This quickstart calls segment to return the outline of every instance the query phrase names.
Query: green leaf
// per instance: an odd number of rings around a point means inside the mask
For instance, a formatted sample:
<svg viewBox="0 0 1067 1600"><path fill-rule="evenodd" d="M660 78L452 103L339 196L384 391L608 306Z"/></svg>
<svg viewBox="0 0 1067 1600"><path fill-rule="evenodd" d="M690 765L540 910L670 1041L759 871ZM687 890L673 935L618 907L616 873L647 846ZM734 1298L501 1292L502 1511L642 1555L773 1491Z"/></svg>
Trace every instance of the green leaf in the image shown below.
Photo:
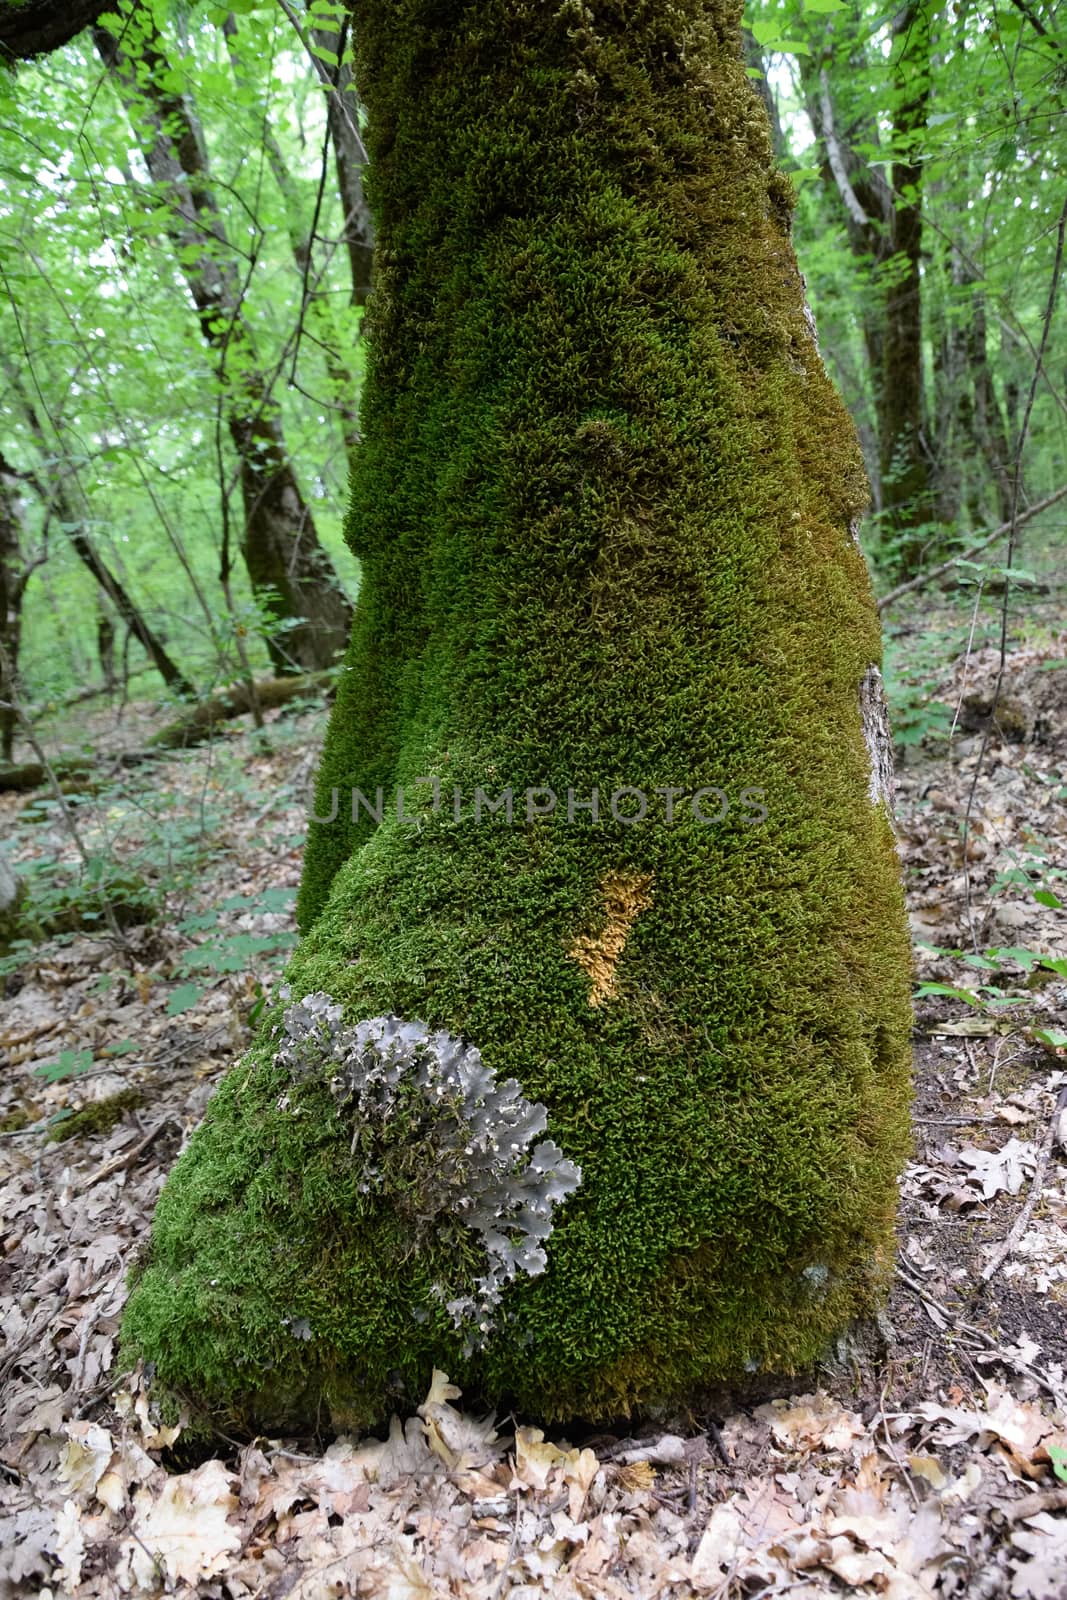
<svg viewBox="0 0 1067 1600"><path fill-rule="evenodd" d="M1055 1476L1063 1482L1067 1483L1067 1447L1051 1444L1046 1448L1049 1456Z"/></svg>
<svg viewBox="0 0 1067 1600"><path fill-rule="evenodd" d="M1042 959L1040 953L1024 947L1004 947L992 949L986 953L1000 966L1007 962L1012 962L1023 967L1027 972Z"/></svg>
<svg viewBox="0 0 1067 1600"><path fill-rule="evenodd" d="M59 1082L86 1072L92 1067L94 1058L91 1049L83 1047L78 1049L63 1049L56 1061L46 1063L34 1070L36 1075L51 1083Z"/></svg>
<svg viewBox="0 0 1067 1600"><path fill-rule="evenodd" d="M816 14L826 14L847 9L845 0L804 0L804 11Z"/></svg>
<svg viewBox="0 0 1067 1600"><path fill-rule="evenodd" d="M916 999L932 996L944 996L957 999L973 1006L980 1006L984 1003L976 992L966 989L939 983L929 983L918 986L914 994Z"/></svg>
<svg viewBox="0 0 1067 1600"><path fill-rule="evenodd" d="M1067 1032L1052 1028L1033 1028L1033 1037L1050 1049L1056 1051L1067 1047Z"/></svg>
<svg viewBox="0 0 1067 1600"><path fill-rule="evenodd" d="M1043 888L1034 891L1033 897L1036 902L1052 909L1063 909L1063 903L1052 891Z"/></svg>
<svg viewBox="0 0 1067 1600"><path fill-rule="evenodd" d="M186 983L180 985L172 991L166 1009L167 1015L174 1016L182 1014L195 1006L205 991L202 985L195 983Z"/></svg>

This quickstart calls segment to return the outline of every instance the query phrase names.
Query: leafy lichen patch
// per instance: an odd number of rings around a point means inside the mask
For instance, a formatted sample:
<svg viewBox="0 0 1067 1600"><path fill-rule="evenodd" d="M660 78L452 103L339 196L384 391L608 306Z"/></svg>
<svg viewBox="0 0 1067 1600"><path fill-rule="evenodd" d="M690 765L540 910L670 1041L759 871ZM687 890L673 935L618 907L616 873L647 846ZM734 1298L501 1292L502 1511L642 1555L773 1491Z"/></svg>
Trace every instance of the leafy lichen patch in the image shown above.
<svg viewBox="0 0 1067 1600"><path fill-rule="evenodd" d="M275 1058L300 1083L317 1077L325 1083L350 1131L360 1194L383 1196L412 1229L412 1249L421 1248L432 1235L441 1259L463 1260L459 1230L474 1234L484 1254L484 1269L471 1284L434 1282L431 1292L466 1336L466 1355L486 1344L506 1286L520 1273L537 1277L547 1266L546 1244L553 1230L552 1211L581 1183L581 1171L552 1140L532 1141L548 1127L546 1107L526 1100L515 1078L499 1084L475 1047L447 1032L393 1016L371 1018L346 1028L341 1006L319 991L288 1007L281 1024L283 1039ZM415 1315L425 1321L429 1307L418 1307ZM291 1109L287 1094L278 1109Z"/></svg>

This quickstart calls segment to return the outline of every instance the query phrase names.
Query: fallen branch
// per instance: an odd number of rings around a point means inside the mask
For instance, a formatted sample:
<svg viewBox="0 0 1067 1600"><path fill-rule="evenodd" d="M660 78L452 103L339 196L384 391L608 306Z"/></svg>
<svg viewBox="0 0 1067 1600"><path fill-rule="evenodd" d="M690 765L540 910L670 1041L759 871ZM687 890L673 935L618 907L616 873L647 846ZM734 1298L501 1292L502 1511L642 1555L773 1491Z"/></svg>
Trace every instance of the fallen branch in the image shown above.
<svg viewBox="0 0 1067 1600"><path fill-rule="evenodd" d="M146 747L121 752L106 758L122 767L133 767L172 751L191 747L206 740L220 723L253 710L252 687L241 684L222 691L201 701L167 724L151 737ZM323 696L332 680L332 672L321 672L263 680L255 685L254 694L263 709L274 709L302 697ZM0 765L0 791L30 791L49 781L49 772L40 761ZM86 789L94 785L94 765L83 756L52 762L52 771L63 790Z"/></svg>
<svg viewBox="0 0 1067 1600"><path fill-rule="evenodd" d="M1014 520L1002 524L995 529L939 565L896 586L878 601L877 608L880 613L887 609L892 603L903 595L930 584L957 565L983 550L1000 538L1010 533L1013 526L1018 527L1031 520L1067 496L1067 483L1049 496L1018 513Z"/></svg>
<svg viewBox="0 0 1067 1600"><path fill-rule="evenodd" d="M295 699L320 693L331 683L332 673L327 670L309 674L280 677L249 684L240 683L202 701L158 731L149 741L149 749L144 758L155 752L189 747L206 739L218 723L253 711L257 703L264 710L277 708Z"/></svg>
<svg viewBox="0 0 1067 1600"><path fill-rule="evenodd" d="M132 1165L144 1151L166 1127L173 1126L180 1131L180 1124L173 1115L165 1115L133 1146L102 1165L74 1186L74 1193L83 1193L98 1182Z"/></svg>

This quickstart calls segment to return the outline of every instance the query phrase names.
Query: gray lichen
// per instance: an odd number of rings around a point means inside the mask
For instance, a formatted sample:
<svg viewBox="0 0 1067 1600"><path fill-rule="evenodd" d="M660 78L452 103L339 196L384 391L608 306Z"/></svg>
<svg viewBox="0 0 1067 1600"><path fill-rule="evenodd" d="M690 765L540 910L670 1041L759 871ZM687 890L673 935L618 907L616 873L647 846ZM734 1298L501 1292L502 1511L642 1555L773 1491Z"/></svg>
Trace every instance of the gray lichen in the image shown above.
<svg viewBox="0 0 1067 1600"><path fill-rule="evenodd" d="M319 991L288 1007L283 1016L283 1039L274 1057L298 1084L312 1078L324 1081L352 1128L351 1151L359 1161L362 1192L386 1196L408 1216L419 1235L447 1244L459 1227L475 1235L484 1253L487 1269L460 1293L439 1282L434 1288L456 1327L466 1330L468 1352L486 1344L505 1286L521 1273L536 1277L548 1265L545 1244L552 1231L552 1210L581 1182L581 1172L550 1139L529 1146L547 1127L547 1108L526 1100L516 1079L499 1083L475 1047L445 1031L432 1032L422 1023L385 1015L345 1026L340 1005Z"/></svg>

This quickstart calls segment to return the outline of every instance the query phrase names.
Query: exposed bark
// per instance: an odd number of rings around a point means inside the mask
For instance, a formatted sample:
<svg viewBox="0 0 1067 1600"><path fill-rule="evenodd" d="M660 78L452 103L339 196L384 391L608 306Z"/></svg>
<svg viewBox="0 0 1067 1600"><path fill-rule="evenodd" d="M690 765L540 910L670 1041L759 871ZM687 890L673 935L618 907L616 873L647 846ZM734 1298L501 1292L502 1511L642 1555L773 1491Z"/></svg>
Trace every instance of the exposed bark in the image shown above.
<svg viewBox="0 0 1067 1600"><path fill-rule="evenodd" d="M877 433L876 448L867 455L875 506L880 510L883 503L881 476L882 443L888 428L885 399L885 308L876 289L878 273L892 253L893 194L880 169L857 155L838 127L828 71L801 57L801 73L807 111L820 142L822 178L827 191L839 195L850 249L857 260L872 271L872 291L864 296L860 315L863 341L870 373ZM852 135L878 145L878 125L871 119L852 130ZM854 26L851 16L845 22Z"/></svg>
<svg viewBox="0 0 1067 1600"><path fill-rule="evenodd" d="M63 46L110 8L114 0L25 0L15 5L3 0L0 4L0 57L26 59L51 52Z"/></svg>
<svg viewBox="0 0 1067 1600"><path fill-rule="evenodd" d="M756 74L752 81L766 112L771 132L773 149L776 160L781 163L787 151L787 147L781 124L776 97L767 78L766 65L760 45L748 27L742 31L744 57L747 69Z"/></svg>
<svg viewBox="0 0 1067 1600"><path fill-rule="evenodd" d="M895 25L893 144L895 155L889 185L876 167L855 153L850 142L858 137L877 145L878 129L870 120L845 134L838 128L829 73L825 66L801 63L806 108L821 142L824 181L840 198L852 253L875 269L874 283L882 285L881 306L872 295L863 320L864 339L873 376L879 435L877 497L891 533L898 538L897 564L910 571L922 552L923 539L908 536L934 517L931 453L926 435L922 351L922 186L921 143L930 97L930 0L908 0ZM855 27L855 18L847 16L842 26Z"/></svg>
<svg viewBox="0 0 1067 1600"><path fill-rule="evenodd" d="M244 514L240 548L254 591L294 624L281 639L269 634L267 644L276 672L320 668L332 662L346 642L352 613L328 555L319 542L310 508L304 500L286 446L280 409L257 362L251 333L241 312L242 297L222 218L212 190L206 150L198 123L185 98L164 86L168 66L160 37L145 7L136 7L137 33L127 26L121 42L101 26L93 30L95 46L113 78L139 136L150 175L170 199L167 226L205 338L227 375L226 423L238 457ZM136 36L137 57L127 52Z"/></svg>
<svg viewBox="0 0 1067 1600"><path fill-rule="evenodd" d="M205 741L220 723L253 711L253 698L263 709L274 709L306 696L323 695L332 681L332 673L321 672L256 681L253 691L248 685L239 684L201 701L187 713L169 722L150 739L147 746L106 757L123 768L134 767L173 751L192 747ZM49 781L48 771L39 761L0 765L0 791L29 791ZM52 763L52 770L63 786L83 789L94 787L98 782L93 765L81 757L69 760L59 759Z"/></svg>

